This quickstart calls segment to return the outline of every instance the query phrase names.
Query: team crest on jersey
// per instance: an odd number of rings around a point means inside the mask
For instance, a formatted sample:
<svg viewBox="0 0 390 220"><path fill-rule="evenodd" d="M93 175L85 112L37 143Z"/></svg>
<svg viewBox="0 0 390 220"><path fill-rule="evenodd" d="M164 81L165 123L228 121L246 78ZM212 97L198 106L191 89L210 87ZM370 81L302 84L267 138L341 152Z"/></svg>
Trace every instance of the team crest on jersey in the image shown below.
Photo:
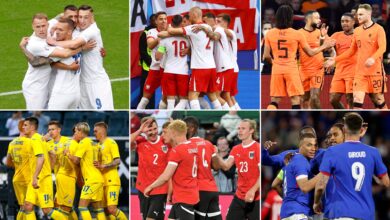
<svg viewBox="0 0 390 220"><path fill-rule="evenodd" d="M168 151L168 147L165 145L162 146L162 151L165 153L169 152Z"/></svg>
<svg viewBox="0 0 390 220"><path fill-rule="evenodd" d="M252 159L253 159L255 154L254 151L250 151L249 154L249 158Z"/></svg>

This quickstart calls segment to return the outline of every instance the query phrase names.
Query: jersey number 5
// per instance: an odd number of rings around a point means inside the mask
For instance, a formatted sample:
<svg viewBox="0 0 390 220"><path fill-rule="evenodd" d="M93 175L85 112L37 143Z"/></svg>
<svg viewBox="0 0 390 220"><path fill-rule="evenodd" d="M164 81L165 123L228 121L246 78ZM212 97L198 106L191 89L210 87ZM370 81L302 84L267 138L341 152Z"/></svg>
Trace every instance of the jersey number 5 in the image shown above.
<svg viewBox="0 0 390 220"><path fill-rule="evenodd" d="M355 191L361 191L362 186L364 182L365 174L365 168L363 164L359 162L354 162L352 165L351 169L352 173L352 177L356 180L355 189Z"/></svg>
<svg viewBox="0 0 390 220"><path fill-rule="evenodd" d="M282 58L288 58L288 51L287 47L285 47L281 44L287 42L287 40L278 40L278 50L280 51L284 51L284 55L280 55L277 57Z"/></svg>

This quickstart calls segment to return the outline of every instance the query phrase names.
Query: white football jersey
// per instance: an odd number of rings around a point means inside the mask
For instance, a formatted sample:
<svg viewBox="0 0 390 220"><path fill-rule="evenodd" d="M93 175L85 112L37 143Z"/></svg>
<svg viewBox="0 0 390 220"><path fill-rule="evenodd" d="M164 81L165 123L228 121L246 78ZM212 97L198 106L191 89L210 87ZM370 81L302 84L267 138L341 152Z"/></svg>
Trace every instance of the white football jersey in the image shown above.
<svg viewBox="0 0 390 220"><path fill-rule="evenodd" d="M172 37L166 38L160 41L160 47L162 46L166 48L166 54L165 52L164 57L165 65L164 72L169 73L171 73L183 75L188 75L188 65L187 60L188 58L187 54L181 54L181 52L180 51L184 49L189 47L189 43L187 39L183 37L175 36L176 37Z"/></svg>
<svg viewBox="0 0 390 220"><path fill-rule="evenodd" d="M48 30L48 36L55 38L56 38L56 34L53 29L53 34L52 32L51 34L52 30L58 22L59 21L55 18L52 19L51 19L47 22L49 23Z"/></svg>
<svg viewBox="0 0 390 220"><path fill-rule="evenodd" d="M77 71L60 69L57 69L57 74L52 93L67 94L79 94L80 92L80 84L79 80L80 76L80 67ZM80 52L79 54L75 55L76 56L61 59L59 62L69 65L77 61L80 62L81 54Z"/></svg>
<svg viewBox="0 0 390 220"><path fill-rule="evenodd" d="M229 49L230 54L229 55L232 60L232 62L234 66L234 72L239 72L239 69L237 61L237 50L238 52L237 45L237 38L236 34L233 30L229 29L228 30L232 33L233 37L229 42L230 50Z"/></svg>
<svg viewBox="0 0 390 220"><path fill-rule="evenodd" d="M110 80L103 66L103 57L101 56L100 49L103 48L103 43L100 30L97 26L96 22L92 24L86 29L82 30L78 38L82 38L86 43L90 40L95 40L97 44L93 49L86 51L82 51L81 70L80 81L83 83L93 83L97 80Z"/></svg>
<svg viewBox="0 0 390 220"><path fill-rule="evenodd" d="M152 60L151 64L149 68L152 70L160 70L160 61L157 61L155 58L155 54L157 50L159 45L156 45L151 52L151 56ZM152 28L154 29L150 29L147 33L147 39L151 38L153 39L157 39L158 37L158 32L157 28Z"/></svg>
<svg viewBox="0 0 390 220"><path fill-rule="evenodd" d="M217 26L214 32L219 33L221 37L220 38L219 40L214 43L214 57L216 65L216 71L218 72L222 72L231 69L233 69L233 65L232 60L229 55L230 46L229 45L229 41L223 28L219 26Z"/></svg>
<svg viewBox="0 0 390 220"><path fill-rule="evenodd" d="M24 79L22 84L23 90L27 90L35 93L39 93L40 91L44 91L48 90L48 85L50 77L51 71L51 67L49 64L38 67L34 67L28 62L28 68ZM46 39L39 38L34 33L30 38L27 45L27 50L35 56L49 57L51 53L55 50L55 47L47 45ZM55 62L59 60L58 58L52 58Z"/></svg>
<svg viewBox="0 0 390 220"><path fill-rule="evenodd" d="M194 25L190 25L182 28L185 32L184 34L188 37L191 47L191 69L207 69L216 68L213 54L214 42L208 37L204 31L200 31L195 33L191 30ZM207 28L207 29L211 30L210 26L206 24L200 24Z"/></svg>

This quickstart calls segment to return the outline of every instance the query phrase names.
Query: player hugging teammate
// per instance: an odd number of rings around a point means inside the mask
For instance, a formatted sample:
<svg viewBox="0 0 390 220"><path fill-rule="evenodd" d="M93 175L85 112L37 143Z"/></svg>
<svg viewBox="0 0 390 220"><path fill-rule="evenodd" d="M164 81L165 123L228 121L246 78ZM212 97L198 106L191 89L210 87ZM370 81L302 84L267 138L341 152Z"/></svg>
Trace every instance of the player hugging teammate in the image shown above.
<svg viewBox="0 0 390 220"><path fill-rule="evenodd" d="M203 95L207 95L214 109L241 109L235 98L238 92L237 87L238 74L237 55L237 38L233 30L227 29L230 22L230 16L226 14L220 14L216 16L210 13L202 17L202 10L198 7L194 7L189 10L188 18L191 24L185 26L181 15L175 15L172 19L172 23L168 26L167 19L167 15L164 11L156 13L156 21L157 27L148 31L147 36L147 42L148 48L152 50L151 56L152 61L148 75L143 90L143 96L136 109L145 109L156 89L161 85L162 89L162 99L159 105L160 109L190 109L210 108L209 104L203 99ZM190 68L188 65L188 58L190 61ZM191 68L191 74L188 72Z"/></svg>
<svg viewBox="0 0 390 220"><path fill-rule="evenodd" d="M30 37L24 37L20 43L20 47L28 60L28 69L22 84L23 92L26 104L26 109L33 110L49 109L53 110L74 109L91 109L114 110L111 84L109 78L103 66L103 56L105 56L105 52L100 30L97 25L94 18L94 11L92 7L88 5L83 5L78 8L73 5L69 5L64 8L64 12L55 18L48 20L47 16L42 13L38 13L33 16L32 25L34 32Z"/></svg>
<svg viewBox="0 0 390 220"><path fill-rule="evenodd" d="M90 130L89 124L83 122L77 123L73 130L73 137L66 137L61 135L61 124L57 121L50 121L47 134L43 136L37 133L38 125L38 119L31 117L19 122L20 137L15 138L9 145L7 157L7 165L15 167L15 174L13 178L13 184L20 209L17 216L17 220L31 220L36 218L34 206L41 208L44 214L50 219L70 219L74 220L78 219L91 220L92 216L88 208L90 203L96 219L100 220L113 219L127 220L126 215L117 208L120 188L121 184L117 168L120 163L120 157L118 147L115 141L107 136L108 125L104 122L97 122L94 127L94 132L98 143L94 142L88 137ZM80 196L78 208L80 215L79 217L74 209L74 201L76 196ZM53 190L52 170L56 178L56 193ZM76 186L81 188L81 195L76 195Z"/></svg>
<svg viewBox="0 0 390 220"><path fill-rule="evenodd" d="M226 161L216 154L217 150L215 146L205 139L196 136L199 125L198 119L191 116L181 120L175 120L164 123L161 137L158 135L156 119L150 117L142 118L140 129L131 134L131 143L132 149L137 151L139 158L139 163L136 187L139 191L142 219L164 219L165 207L166 203L173 204L168 219L218 219L222 219L219 203L219 196L217 187L211 169L218 169L229 170L234 164L237 168L238 178L237 189L233 200L230 206L226 219L231 220L240 219L259 220L260 195L259 191L260 165L260 148L259 143L255 141L257 128L256 122L248 119L242 120L238 127L238 138L243 142L233 147L229 157Z"/></svg>
<svg viewBox="0 0 390 220"><path fill-rule="evenodd" d="M344 219L351 220L355 219L370 220L375 219L375 207L372 195L372 184L373 176L377 177L377 181L386 187L390 187L390 182L386 167L377 148L361 143L360 139L366 134L367 125L358 113L353 112L344 114L342 122L334 124L328 132L326 141L327 149L318 148L316 131L311 127L305 127L300 131L298 149L288 150L276 155L269 155L268 149L275 146L276 142L266 141L262 150L262 165L273 167L281 171L272 184L273 188L277 189L283 198L280 216L281 220L310 219Z"/></svg>
<svg viewBox="0 0 390 220"><path fill-rule="evenodd" d="M385 73L383 67L383 54L386 50L386 34L383 27L373 21L371 17L372 9L369 4L359 4L356 14L358 25L354 30L355 20L351 13L344 13L341 17L342 31L334 33L330 38L327 33L328 29L325 24L321 24L320 14L316 11L308 11L305 15L305 26L298 30L292 29L293 11L289 5L281 5L276 12L276 27L267 32L265 39L264 54L263 58L272 64L271 84L270 91L271 101L267 109L277 109L282 98L287 96L291 99L292 108L321 109L320 96L321 90L324 83L324 71L330 72L335 64L336 69L330 87L330 101L332 106L337 109L346 108L363 109L365 96L367 93L376 109L387 109L384 94L387 90L386 85ZM341 98L345 93L347 101L347 107L341 103ZM322 53L325 49L331 54L326 61ZM299 50L299 63L296 55Z"/></svg>

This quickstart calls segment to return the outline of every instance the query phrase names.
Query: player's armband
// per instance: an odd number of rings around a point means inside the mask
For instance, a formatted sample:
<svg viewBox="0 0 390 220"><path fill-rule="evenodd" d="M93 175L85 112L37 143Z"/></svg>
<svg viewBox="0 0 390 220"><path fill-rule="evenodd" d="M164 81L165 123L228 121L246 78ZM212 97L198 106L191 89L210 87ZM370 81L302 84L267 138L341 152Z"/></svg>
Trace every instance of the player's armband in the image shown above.
<svg viewBox="0 0 390 220"><path fill-rule="evenodd" d="M284 171L282 170L281 169L277 176L278 179L283 180L284 176Z"/></svg>
<svg viewBox="0 0 390 220"><path fill-rule="evenodd" d="M166 47L162 46L159 46L158 48L158 52L165 54L166 52Z"/></svg>

